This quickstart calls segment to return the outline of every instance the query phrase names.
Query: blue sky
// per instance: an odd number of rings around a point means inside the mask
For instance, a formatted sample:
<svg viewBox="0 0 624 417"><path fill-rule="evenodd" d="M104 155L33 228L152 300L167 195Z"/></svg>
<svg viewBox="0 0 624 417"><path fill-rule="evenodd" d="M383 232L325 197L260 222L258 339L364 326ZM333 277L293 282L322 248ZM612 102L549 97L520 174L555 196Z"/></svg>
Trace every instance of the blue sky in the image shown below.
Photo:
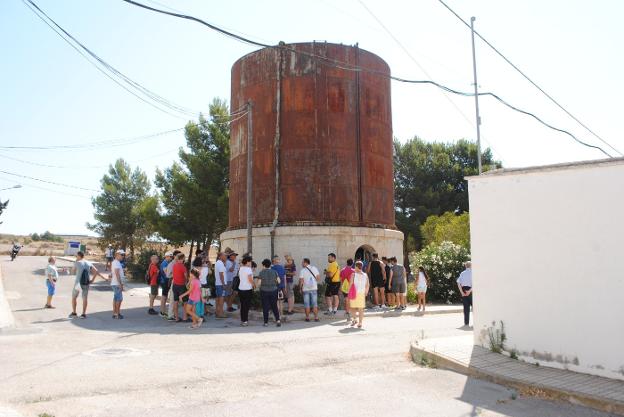
<svg viewBox="0 0 624 417"><path fill-rule="evenodd" d="M106 78L50 30L19 0L0 1L0 47L3 57L0 67L0 144L37 146L94 142L101 140L133 137L183 127L187 119L174 118L143 103ZM620 103L624 90L624 58L620 52L624 29L618 20L624 13L623 1L531 0L513 2L489 0L448 0L448 4L464 17L477 16L476 28L569 110L617 148L624 150ZM163 4L267 43L323 40L360 46L386 59L395 76L417 79L432 79L457 90L472 90L470 32L436 0L402 1L363 0L418 61L412 61L356 0L210 2L195 0L158 0ZM231 64L241 56L255 49L184 20L157 15L116 0L35 0L42 9L88 47L122 72L169 100L190 108L205 111L213 96L229 99ZM95 190L106 166L120 156L143 169L152 177L156 167L168 167L176 157L176 149L185 144L181 131L126 146L94 150L48 151L0 151L0 170ZM12 201L1 218L0 233L87 233L85 223L92 220L91 192L38 182L0 173L0 189L19 183L24 188L0 191L0 199ZM507 166L523 166L598 158L602 155L509 110L489 98L481 99L483 146L493 146L494 154ZM475 137L473 99L445 95L434 87L392 83L393 134L402 140L418 135L427 140L450 141ZM590 143L599 143L544 97L482 43L477 43L480 88L495 92L513 104L533 112L553 124L569 130ZM13 159L64 167L54 168L22 163Z"/></svg>

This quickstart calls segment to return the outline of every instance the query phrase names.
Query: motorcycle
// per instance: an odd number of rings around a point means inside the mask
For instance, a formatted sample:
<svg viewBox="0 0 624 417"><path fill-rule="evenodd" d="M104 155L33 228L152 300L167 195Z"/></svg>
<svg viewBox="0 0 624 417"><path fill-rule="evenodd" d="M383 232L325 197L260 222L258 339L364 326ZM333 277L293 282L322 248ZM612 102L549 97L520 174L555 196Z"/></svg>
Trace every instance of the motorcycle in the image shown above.
<svg viewBox="0 0 624 417"><path fill-rule="evenodd" d="M17 255L19 251L22 248L19 246L14 246L11 251L11 261L13 261Z"/></svg>

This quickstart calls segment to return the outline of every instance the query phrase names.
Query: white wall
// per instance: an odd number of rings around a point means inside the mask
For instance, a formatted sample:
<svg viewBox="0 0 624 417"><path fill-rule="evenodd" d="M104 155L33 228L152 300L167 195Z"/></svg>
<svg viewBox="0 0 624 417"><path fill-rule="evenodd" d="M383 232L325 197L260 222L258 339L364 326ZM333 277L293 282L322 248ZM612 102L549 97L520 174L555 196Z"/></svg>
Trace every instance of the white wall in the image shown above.
<svg viewBox="0 0 624 417"><path fill-rule="evenodd" d="M488 345L485 331L495 321L505 322L508 339L507 347L519 350L527 359L547 365L616 378L624 379L624 159L606 163L469 177L469 188L472 258L473 264L475 343Z"/></svg>
<svg viewBox="0 0 624 417"><path fill-rule="evenodd" d="M275 253L283 258L285 254L290 254L295 260L298 266L304 257L310 258L311 262L322 271L327 264L327 254L334 252L340 265L345 265L348 258L353 258L358 248L363 245L369 245L381 256L396 256L399 262L403 262L403 233L396 230L373 228L334 226L283 226L276 228ZM256 261L266 258L270 258L270 228L266 227L253 228L253 256ZM241 254L246 252L246 229L240 229L224 232L221 236L222 248L229 247Z"/></svg>

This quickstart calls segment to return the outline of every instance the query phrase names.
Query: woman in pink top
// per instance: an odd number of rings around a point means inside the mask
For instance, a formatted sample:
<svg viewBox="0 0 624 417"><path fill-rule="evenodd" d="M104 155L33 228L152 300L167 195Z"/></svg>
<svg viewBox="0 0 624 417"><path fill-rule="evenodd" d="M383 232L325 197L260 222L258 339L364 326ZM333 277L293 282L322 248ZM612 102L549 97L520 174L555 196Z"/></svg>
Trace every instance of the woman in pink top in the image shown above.
<svg viewBox="0 0 624 417"><path fill-rule="evenodd" d="M204 319L200 317L196 314L196 305L202 302L201 289L201 284L199 278L199 273L196 269L192 269L190 273L191 273L191 278L189 284L188 289L185 293L180 296L181 298L187 296L189 297L188 301L185 305L186 313L191 316L193 324L189 327L192 329L196 329L200 327Z"/></svg>

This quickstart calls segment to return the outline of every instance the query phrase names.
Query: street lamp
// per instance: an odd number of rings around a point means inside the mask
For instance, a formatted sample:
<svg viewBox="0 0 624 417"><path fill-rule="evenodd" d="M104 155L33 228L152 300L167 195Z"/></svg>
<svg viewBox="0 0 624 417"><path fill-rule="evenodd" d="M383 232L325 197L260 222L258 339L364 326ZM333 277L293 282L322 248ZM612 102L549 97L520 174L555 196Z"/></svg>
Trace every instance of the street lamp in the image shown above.
<svg viewBox="0 0 624 417"><path fill-rule="evenodd" d="M18 184L14 185L14 186L2 189L0 189L0 191L3 191L11 189L15 189L22 188L22 185Z"/></svg>

